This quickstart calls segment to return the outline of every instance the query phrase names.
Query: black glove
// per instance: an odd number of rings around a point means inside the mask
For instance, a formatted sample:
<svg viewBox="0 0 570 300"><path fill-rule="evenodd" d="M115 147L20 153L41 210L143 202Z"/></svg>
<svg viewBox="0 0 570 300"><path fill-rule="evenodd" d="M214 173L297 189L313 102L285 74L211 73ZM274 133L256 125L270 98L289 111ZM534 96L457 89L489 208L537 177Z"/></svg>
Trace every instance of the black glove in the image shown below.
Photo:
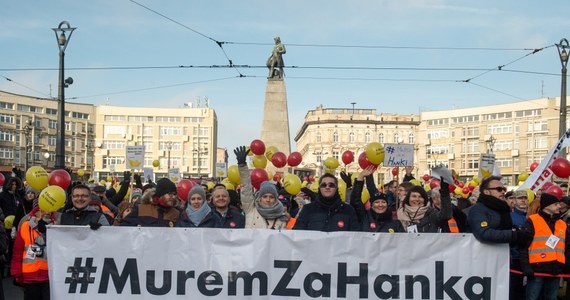
<svg viewBox="0 0 570 300"><path fill-rule="evenodd" d="M512 238L512 243L513 243L520 246L526 246L533 238L533 237L529 231L523 230L514 229L513 231Z"/></svg>
<svg viewBox="0 0 570 300"><path fill-rule="evenodd" d="M22 178L22 172L20 168L13 167L12 170L13 174L14 172L15 177L20 178Z"/></svg>
<svg viewBox="0 0 570 300"><path fill-rule="evenodd" d="M304 187L306 188L302 188L301 190L303 193L311 198L311 200L312 202L315 198L316 200L316 194L308 188ZM314 183L312 184L316 184L318 183Z"/></svg>
<svg viewBox="0 0 570 300"><path fill-rule="evenodd" d="M129 171L124 171L123 174L123 179L124 183L129 184L130 182L131 176L131 172Z"/></svg>
<svg viewBox="0 0 570 300"><path fill-rule="evenodd" d="M449 184L446 182L445 181L443 177L440 177L440 194L441 192L441 191L445 191L445 192L449 193Z"/></svg>
<svg viewBox="0 0 570 300"><path fill-rule="evenodd" d="M36 229L41 233L45 235L47 230L46 225L47 223L42 219L40 219L37 224L37 225Z"/></svg>
<svg viewBox="0 0 570 300"><path fill-rule="evenodd" d="M235 156L236 154L236 159L238 163L238 165L245 165L247 156L250 150L248 148L247 151L245 146L238 146L234 151Z"/></svg>
<svg viewBox="0 0 570 300"><path fill-rule="evenodd" d="M135 183L140 184L142 186L141 176L139 174L135 174L134 177Z"/></svg>
<svg viewBox="0 0 570 300"><path fill-rule="evenodd" d="M95 230L99 229L102 225L102 224L95 222L91 222L90 221L89 226L91 230Z"/></svg>
<svg viewBox="0 0 570 300"><path fill-rule="evenodd" d="M351 173L347 173L343 171L340 174L341 177L344 182L346 183L346 187L347 189L351 187L352 186L352 182Z"/></svg>

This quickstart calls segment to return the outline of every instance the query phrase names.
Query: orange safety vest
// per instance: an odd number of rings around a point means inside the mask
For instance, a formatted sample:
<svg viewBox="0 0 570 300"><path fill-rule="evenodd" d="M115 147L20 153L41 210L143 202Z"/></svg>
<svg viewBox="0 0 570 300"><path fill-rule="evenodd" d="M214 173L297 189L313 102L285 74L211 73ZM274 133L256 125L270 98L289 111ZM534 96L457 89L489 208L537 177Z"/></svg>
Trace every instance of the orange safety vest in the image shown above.
<svg viewBox="0 0 570 300"><path fill-rule="evenodd" d="M292 229L294 226L296 222L296 218L291 217L287 223L286 225L286 229Z"/></svg>
<svg viewBox="0 0 570 300"><path fill-rule="evenodd" d="M451 233L459 233L459 229L456 221L452 216L452 218L448 220L448 224L450 232Z"/></svg>
<svg viewBox="0 0 570 300"><path fill-rule="evenodd" d="M529 216L533 224L535 233L531 244L528 249L529 255L529 263L539 263L557 261L563 264L565 263L565 239L567 227L566 223L561 220L556 220L554 234L550 229L545 220L537 214L534 214ZM551 235L554 235L560 239L553 250L545 244Z"/></svg>
<svg viewBox="0 0 570 300"><path fill-rule="evenodd" d="M39 270L48 270L48 266L47 257L39 257L34 255L34 258L32 258L27 254L32 245L35 245L35 239L40 235L37 230L33 229L29 226L29 220L21 224L20 233L22 238L24 242L24 247L22 255L23 258L22 263L22 273L33 273Z"/></svg>
<svg viewBox="0 0 570 300"><path fill-rule="evenodd" d="M110 210L108 207L102 204L101 205L101 212L105 214L110 216L110 217L114 218L115 216Z"/></svg>

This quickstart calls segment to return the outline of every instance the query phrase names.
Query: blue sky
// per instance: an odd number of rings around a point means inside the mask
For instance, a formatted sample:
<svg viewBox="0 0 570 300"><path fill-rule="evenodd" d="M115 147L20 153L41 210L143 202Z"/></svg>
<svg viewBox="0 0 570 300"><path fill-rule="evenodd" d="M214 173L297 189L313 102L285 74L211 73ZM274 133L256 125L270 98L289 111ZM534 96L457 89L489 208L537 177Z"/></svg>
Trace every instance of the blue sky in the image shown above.
<svg viewBox="0 0 570 300"><path fill-rule="evenodd" d="M64 19L77 29L72 36L66 52L66 68L152 67L228 65L228 57L237 65L248 65L252 68L205 68L69 70L65 73L76 81L65 92L69 101L123 106L178 107L199 97L208 97L219 118L219 146L231 149L259 137L267 72L265 62L271 51L274 36L280 36L287 49L284 59L286 66L286 77L291 133L294 137L307 111L322 104L326 107L351 107L351 102L356 102L356 108L375 108L378 112L408 114L429 110L439 110L509 102L560 95L560 63L555 45L562 38L570 38L570 2L566 1L358 1L206 1L110 0L88 1L57 0L53 1L3 1L0 13L0 89L9 92L45 97L57 96L58 50L53 29ZM183 25L178 24L140 6L145 6ZM503 71L483 72L487 69L495 69L505 64ZM224 53L213 40L223 42ZM366 47L331 47L326 45L361 46ZM534 54L529 49L542 49ZM24 70L42 68L53 70ZM472 78L470 83L460 82Z"/></svg>

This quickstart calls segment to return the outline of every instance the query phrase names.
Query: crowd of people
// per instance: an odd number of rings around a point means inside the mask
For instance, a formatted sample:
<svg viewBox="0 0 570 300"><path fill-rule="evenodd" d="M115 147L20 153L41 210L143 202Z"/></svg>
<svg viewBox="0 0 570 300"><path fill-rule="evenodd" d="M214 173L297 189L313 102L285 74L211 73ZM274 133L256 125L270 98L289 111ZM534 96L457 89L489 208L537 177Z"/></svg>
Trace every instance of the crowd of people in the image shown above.
<svg viewBox="0 0 570 300"><path fill-rule="evenodd" d="M74 182L68 189L68 198L64 207L56 212L43 211L38 205L39 192L24 184L19 170L14 169L14 177L7 179L0 195L0 248L3 277L12 276L14 284L24 287L24 299L49 299L49 284L46 242L48 225L84 225L96 230L103 226L135 226L236 229L241 228L261 228L273 230L358 231L394 233L471 233L482 243L509 243L511 251L510 299L556 299L561 282L561 274L569 274L565 258L568 252L568 220L570 199L566 194L562 197L539 191L530 205L527 191L507 191L500 177L492 176L484 179L468 198L458 198L448 187L453 183L439 177L439 187L431 189L413 183L412 168L408 166L402 182L394 180L378 188L372 178L376 167L370 166L355 176L341 172L340 179L347 187L343 200L339 191L339 178L326 172L312 184L318 188L303 187L297 195L289 195L280 182L264 181L256 190L252 185L246 160L249 151L245 146L234 149L241 180L238 191L226 188L222 183L211 188L204 181L194 185L185 199L181 199L176 184L167 178L143 184L140 176L125 172L118 189L91 182ZM363 202L364 189L368 191L369 199Z"/></svg>

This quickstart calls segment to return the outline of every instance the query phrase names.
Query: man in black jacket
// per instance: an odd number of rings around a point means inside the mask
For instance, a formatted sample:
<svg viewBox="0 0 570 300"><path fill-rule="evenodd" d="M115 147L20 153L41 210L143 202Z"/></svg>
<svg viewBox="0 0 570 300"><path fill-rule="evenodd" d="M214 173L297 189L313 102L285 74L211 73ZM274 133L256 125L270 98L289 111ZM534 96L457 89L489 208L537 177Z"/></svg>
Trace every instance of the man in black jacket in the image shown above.
<svg viewBox="0 0 570 300"><path fill-rule="evenodd" d="M108 226L110 225L103 213L93 208L89 205L91 200L91 193L90 188L81 184L73 187L71 194L71 199L73 207L58 215L56 224L63 225L89 225L92 229L96 229L103 225Z"/></svg>
<svg viewBox="0 0 570 300"><path fill-rule="evenodd" d="M312 230L328 232L339 231L360 231L361 227L356 213L353 207L348 204L343 202L338 192L338 179L331 174L326 173L319 179L319 191L316 200L304 206L299 215L293 228L295 230Z"/></svg>

